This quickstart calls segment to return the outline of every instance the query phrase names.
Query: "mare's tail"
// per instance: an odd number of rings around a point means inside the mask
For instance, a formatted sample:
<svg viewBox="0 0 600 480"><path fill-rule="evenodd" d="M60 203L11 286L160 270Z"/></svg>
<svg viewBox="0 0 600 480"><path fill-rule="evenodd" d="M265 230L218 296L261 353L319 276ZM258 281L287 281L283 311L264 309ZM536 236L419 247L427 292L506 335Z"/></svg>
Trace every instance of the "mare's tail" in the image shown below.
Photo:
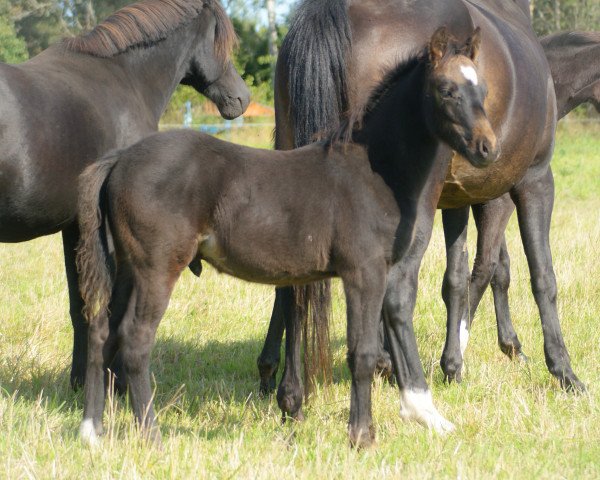
<svg viewBox="0 0 600 480"><path fill-rule="evenodd" d="M294 126L294 146L298 147L311 143L320 134L336 129L347 107L348 91L346 72L347 55L351 49L351 32L347 0L306 0L300 4L279 52L279 60L284 62L289 73L287 78L289 105L287 113ZM304 375L307 395L311 390L315 377L319 374L326 382L331 379L331 357L329 332L330 282L320 282L301 287L295 287L296 307L300 316L304 319L303 335L304 351Z"/></svg>
<svg viewBox="0 0 600 480"><path fill-rule="evenodd" d="M76 258L79 275L79 287L84 302L83 313L90 324L107 317L113 282L108 262L107 234L105 224L106 211L103 190L106 180L118 158L118 154L110 154L99 161L86 168L79 178L79 186L78 213L80 236Z"/></svg>

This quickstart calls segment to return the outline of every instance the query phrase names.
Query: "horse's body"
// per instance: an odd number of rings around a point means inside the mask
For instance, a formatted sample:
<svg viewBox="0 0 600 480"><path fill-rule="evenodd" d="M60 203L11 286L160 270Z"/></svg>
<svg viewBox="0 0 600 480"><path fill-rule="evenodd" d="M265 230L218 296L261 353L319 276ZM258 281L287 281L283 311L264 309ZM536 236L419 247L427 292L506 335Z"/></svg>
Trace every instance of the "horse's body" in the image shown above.
<svg viewBox="0 0 600 480"><path fill-rule="evenodd" d="M522 347L511 321L508 302L508 291L510 280L510 261L504 235L505 220L511 216L515 206L509 194L505 194L497 199L487 202L483 205L474 205L472 208L478 231L477 253L469 287L469 311L463 314L463 318L469 318L469 329L478 305L487 286L491 284L495 306L498 329L498 340L501 350L511 357L518 356L525 358ZM555 87L558 119L562 118L573 109L584 103L589 102L600 112L600 37L600 33L580 32L550 34L540 40L549 63Z"/></svg>
<svg viewBox="0 0 600 480"><path fill-rule="evenodd" d="M445 2L426 1L414 2L396 1L338 2L307 1L299 7L296 19L280 52L276 81L276 148L289 148L336 124L344 111L361 109L374 84L393 58L406 58L419 49L440 20L458 36L473 25L481 26L483 34L479 64L490 88L486 108L502 149L499 160L484 170L473 169L460 155L454 155L443 183L434 187L438 192L435 202L416 204L411 207L421 229L416 232L406 260L389 274L396 279L395 301L400 313L387 328L392 346L392 355L401 366L397 371L401 387L409 390L424 383L422 367L412 359L417 348L403 342L412 335L412 318L416 295L418 269L429 239L435 208L446 208L445 215L448 267L444 280L443 294L448 310L448 330L457 333L449 337L441 364L449 377L460 374L461 347L458 335L463 313L468 277L466 252L462 249L470 204L486 201L510 191L520 213L522 235L532 274L532 281L542 320L547 363L550 370L567 387L582 387L571 368L558 321L548 237L552 192L547 186L556 119L555 96L549 69L542 49L532 29L525 8L512 2L456 0ZM262 389L272 386L278 361L279 342L273 341L281 331L284 298L291 298L279 289L267 341L259 359ZM298 361L286 347L286 366L278 393L280 407L293 416L301 413L287 409L287 405L301 405L302 389L296 381L300 377ZM327 64L325 51L316 59L311 58L311 53L324 36L334 54ZM336 102L314 102L308 92L318 92L323 99L327 88L334 88ZM297 343L288 333L285 347ZM316 65L304 75L300 72L312 62ZM324 23L322 18L336 17L338 22ZM384 318L394 316L384 308ZM339 60L339 52L344 52L343 62Z"/></svg>
<svg viewBox="0 0 600 480"><path fill-rule="evenodd" d="M178 276L190 264L197 273L203 259L222 271L247 280L281 286L300 284L334 276L341 276L346 294L348 318L348 360L353 379L349 425L352 444L369 444L373 438L370 393L377 352L377 328L382 304L389 295L388 273L391 267L403 261L418 225L409 205L430 195L431 187L442 183L451 155L450 145L465 154L474 165L485 166L497 157L497 142L484 110L485 88L462 77L460 68L477 75L472 59L477 55L478 35L460 44L441 29L433 35L428 52L401 65L372 98L361 128L352 133L355 143L340 145L334 135L330 140L291 151L266 151L230 144L199 133L180 131L154 135L89 167L80 182L80 226L82 238L77 257L90 324L90 345L82 435L92 442L101 431L104 405L104 370L119 347L122 355L136 417L152 438L157 437L149 375L149 358L154 336ZM403 415L422 421L442 432L453 427L433 406L428 392L422 391L416 396L403 394ZM116 258L114 285L106 262L105 227L109 225ZM413 413L416 401L428 404L427 416ZM461 104L443 96L447 88L462 95ZM456 116L454 124L448 121L450 113ZM110 301L111 319L106 313Z"/></svg>
<svg viewBox="0 0 600 480"><path fill-rule="evenodd" d="M76 221L78 176L85 167L111 149L126 146L158 129L158 122L174 89L183 81L214 100L225 117L232 118L242 114L248 102L249 95L244 83L228 60L229 49L234 40L233 32L221 7L216 1L170 0L161 3L152 0L139 3L137 9L126 8L114 15L87 35L66 40L49 48L21 65L0 65L0 217L0 242L19 242L62 231L70 301L70 311L75 333L71 380L74 385L84 381L87 337L87 327L81 313L81 300L78 292L74 248L78 239ZM126 20L135 18L138 31Z"/></svg>

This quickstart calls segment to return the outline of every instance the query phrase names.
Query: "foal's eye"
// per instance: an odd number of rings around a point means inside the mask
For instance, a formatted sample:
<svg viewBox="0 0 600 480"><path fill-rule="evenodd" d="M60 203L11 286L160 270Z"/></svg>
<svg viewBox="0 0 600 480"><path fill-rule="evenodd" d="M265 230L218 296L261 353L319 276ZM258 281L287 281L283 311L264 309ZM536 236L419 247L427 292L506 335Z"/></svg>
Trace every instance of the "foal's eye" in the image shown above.
<svg viewBox="0 0 600 480"><path fill-rule="evenodd" d="M449 99L453 98L454 94L454 93L451 89L447 88L443 88L439 90L440 96L444 99Z"/></svg>

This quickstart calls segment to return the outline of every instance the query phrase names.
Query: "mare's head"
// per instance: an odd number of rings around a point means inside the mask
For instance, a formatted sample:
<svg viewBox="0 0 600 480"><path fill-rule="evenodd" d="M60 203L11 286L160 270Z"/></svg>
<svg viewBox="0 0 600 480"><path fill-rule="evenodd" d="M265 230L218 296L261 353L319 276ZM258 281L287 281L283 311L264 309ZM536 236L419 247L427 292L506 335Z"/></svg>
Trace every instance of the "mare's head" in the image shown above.
<svg viewBox="0 0 600 480"><path fill-rule="evenodd" d="M229 56L237 40L232 24L218 0L141 0L117 11L86 34L67 39L63 42L69 50L104 58L130 57L135 65L163 67L161 73L167 78L189 85L215 102L224 118L235 118L244 112L249 102L250 96L247 86L233 66Z"/></svg>
<svg viewBox="0 0 600 480"><path fill-rule="evenodd" d="M484 106L487 90L485 82L479 73L476 62L480 44L480 31L478 27L465 42L459 42L448 33L443 26L433 34L428 47L429 61L429 71L426 88L426 113L432 132L476 167L485 167L497 159L500 152L499 144L488 119Z"/></svg>
<svg viewBox="0 0 600 480"><path fill-rule="evenodd" d="M245 83L236 70L230 59L230 54L237 41L233 27L223 8L218 0L202 0L204 7L196 18L192 21L196 27L196 40L193 46L189 59L186 73L181 83L192 87L212 100L217 106L222 116L229 119L236 118L246 110L250 100L250 93Z"/></svg>

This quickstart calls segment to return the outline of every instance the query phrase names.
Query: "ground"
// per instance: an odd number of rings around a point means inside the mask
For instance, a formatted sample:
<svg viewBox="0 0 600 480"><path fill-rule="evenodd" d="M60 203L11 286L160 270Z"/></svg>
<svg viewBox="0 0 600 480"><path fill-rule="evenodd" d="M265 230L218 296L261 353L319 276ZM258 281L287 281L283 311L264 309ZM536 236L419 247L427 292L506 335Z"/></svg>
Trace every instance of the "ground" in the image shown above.
<svg viewBox="0 0 600 480"><path fill-rule="evenodd" d="M82 415L82 392L73 393L68 385L71 333L59 236L52 236L17 245L0 244L0 478L400 478L600 478L600 319L600 125L562 124L553 165L557 194L551 236L559 293L559 305L563 331L575 371L589 388L589 393L577 396L563 393L544 365L541 329L515 219L511 221L507 238L512 259L511 312L530 363L511 362L498 350L491 297L487 293L478 312L466 355L466 370L462 384L444 385L439 363L445 332L445 314L440 292L445 259L439 218L421 273L415 323L420 352L437 407L458 426L456 432L443 438L399 419L399 396L396 388L379 379L374 382L373 408L377 434L377 446L362 452L349 448L346 430L349 407L349 373L345 363L343 298L339 282L334 282L334 384L320 387L309 401L305 423L281 425L275 398L259 399L255 361L266 333L273 297L272 288L243 283L205 268L200 281L187 271L178 284L167 313L161 325L153 355L153 372L156 383L156 401L164 443L162 451L146 446L138 438L126 400L112 400L104 421L108 431L100 447L92 450L80 442L76 434ZM268 129L250 129L244 139L256 145L270 143ZM469 240L472 253L476 233L471 229Z"/></svg>

